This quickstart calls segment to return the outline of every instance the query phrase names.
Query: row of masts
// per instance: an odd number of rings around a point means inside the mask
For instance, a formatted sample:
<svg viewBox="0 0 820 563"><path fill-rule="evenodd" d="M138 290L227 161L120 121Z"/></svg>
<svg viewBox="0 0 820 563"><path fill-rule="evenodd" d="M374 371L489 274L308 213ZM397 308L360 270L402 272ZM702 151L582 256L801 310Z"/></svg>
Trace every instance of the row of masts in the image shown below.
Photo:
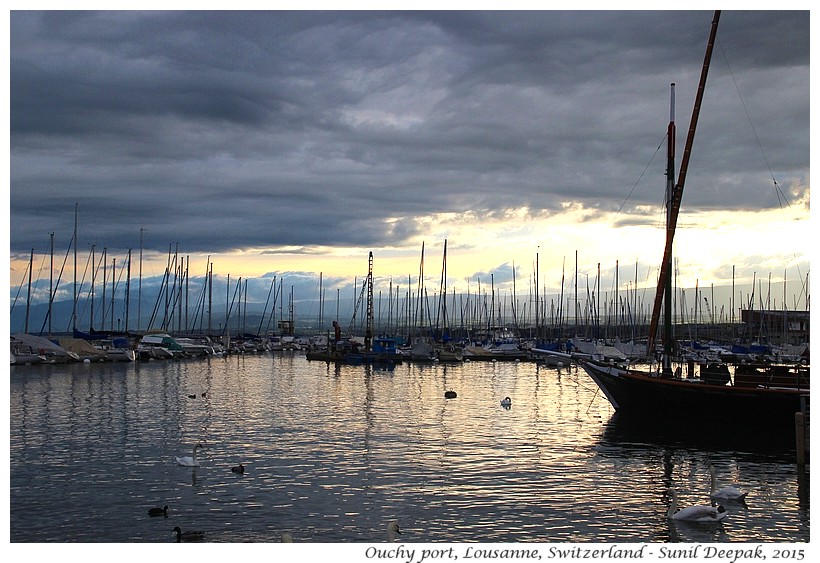
<svg viewBox="0 0 820 563"><path fill-rule="evenodd" d="M441 286L438 292L428 293L421 277L417 294L394 285L391 278L386 296L379 290L377 302L368 309L377 313L376 327L379 332L439 338L458 337L479 332L487 334L503 328L522 338L554 340L569 336L606 340L619 339L646 339L650 320L644 289L639 288L638 267L636 262L634 286L631 281L625 290L619 290L618 274L620 267L616 261L615 287L611 293L601 290L601 265L592 287L587 279L585 295L580 295L576 253L575 297L564 294L564 275L560 295L552 298L539 298L537 272L530 280L528 295L520 300L513 283L512 294L495 289L492 274L489 289L482 289L480 279L476 293L468 286L466 293ZM735 311L764 311L769 314L780 305L773 296L771 274L767 291L763 291L762 280L757 281L759 289L751 291L746 297L739 293L740 307L735 308L733 281L731 305L717 307L714 287L703 289L696 284L693 298L688 290L675 287L671 301L674 338L726 335L728 331L734 339L751 340L767 336L761 333L751 334L748 326L740 325L740 315L735 316ZM357 301L349 332L365 332L366 315L360 318L357 327L357 312L370 288L365 280ZM786 283L784 278L782 312L786 313ZM412 287L411 278L407 277L407 288ZM796 296L793 310L798 310ZM804 288L809 287L807 275ZM542 295L548 295L544 286Z"/></svg>
<svg viewBox="0 0 820 563"><path fill-rule="evenodd" d="M78 311L81 290L86 284L86 276L90 276L87 302L90 306L88 332L122 332L141 331L142 307L142 267L143 257L141 228L140 242L137 311L137 327L131 324L131 283L132 249L128 249L125 260L121 262L119 272L116 257L111 258L109 271L108 249L103 247L101 259L97 262L97 247L92 245L82 276L78 278L77 228L75 219L75 229L55 284L54 273L54 232L50 233L48 308L39 333L51 335L55 332L53 306L70 252L74 249L74 282L71 319L64 332L78 332L78 320L84 316L84 311ZM213 320L213 264L208 256L208 266L192 309L190 298L190 257L183 257L169 245L167 263L146 329L155 330L215 334ZM229 325L235 308L237 319L247 319L248 279L238 278L231 296L231 281L228 273L226 287L225 320L219 323L219 333L223 333ZM274 275L257 332L270 331L278 302L280 317L278 327L283 326L283 280ZM33 247L24 277L28 276L24 332L32 333L30 324L35 250ZM121 285L125 284L122 316L116 315L118 292L122 292ZM293 317L293 292L288 311L291 322ZM102 312L95 311L96 304L102 304ZM101 287L101 296L97 295L97 287ZM268 316L268 305L272 310Z"/></svg>
<svg viewBox="0 0 820 563"><path fill-rule="evenodd" d="M447 286L447 243L445 239L438 290L428 291L424 269L424 242L415 285L409 274L405 290L390 277L386 296L373 290L372 253L368 266L368 275L357 298L358 282L354 282L353 310L348 333L368 331L362 323L370 321L370 332L453 338L505 329L522 338L554 340L572 336L605 339L638 339L648 337L647 288L641 289L637 261L633 279L622 288L620 263L616 260L612 291L601 290L601 263L591 286L587 277L586 289L580 287L578 251L575 255L574 294L566 289L565 258L558 294L551 296L539 276L539 252L535 257L526 296L520 296L514 280L510 290L499 290L491 273L488 285L478 278L476 291L468 281L466 293ZM273 276L261 316L258 303L249 303L248 279L239 278L232 283L230 273L225 280L224 315L214 313L214 270L209 255L204 275L190 278L191 259L180 255L178 245L169 245L165 269L145 330L222 335L234 329L242 333L267 334L285 328L292 332L295 324L295 297L292 285L286 310L283 278ZM75 270L74 301L69 331L76 331L78 320L87 316L76 308L83 303L90 305L89 331L142 331L143 325L142 233L141 229L136 312L136 325L132 320L132 249L118 262L104 247L98 262L96 245L92 245L83 273ZM672 324L683 323L690 327L706 324L735 323L734 270L731 305L717 308L714 289L709 297L697 287L690 307L686 290L676 290L670 302ZM70 251L76 251L76 229L55 285L54 274L54 232L50 237L50 257L49 308L39 334L54 332L52 307ZM312 329L321 332L325 324L326 296L319 273L318 325ZM34 248L29 261L25 332L30 332L29 323L34 255ZM772 309L771 275L768 292L758 291L760 310ZM745 300L741 294L741 308L755 309L754 289ZM339 320L341 296L337 289L335 320ZM90 281L86 301L80 298L88 277ZM370 308L362 314L360 308L366 294ZM787 310L784 274L782 309ZM510 278L518 279L514 263ZM119 305L122 315L115 314Z"/></svg>

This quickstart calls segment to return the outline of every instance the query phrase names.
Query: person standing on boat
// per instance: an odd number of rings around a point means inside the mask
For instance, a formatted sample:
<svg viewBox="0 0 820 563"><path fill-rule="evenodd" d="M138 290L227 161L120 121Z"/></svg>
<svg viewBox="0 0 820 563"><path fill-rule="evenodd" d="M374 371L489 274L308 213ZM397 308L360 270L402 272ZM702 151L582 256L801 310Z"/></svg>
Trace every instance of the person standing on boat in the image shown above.
<svg viewBox="0 0 820 563"><path fill-rule="evenodd" d="M335 319L332 323L332 324L334 328L334 342L338 343L341 339L341 328L337 321Z"/></svg>

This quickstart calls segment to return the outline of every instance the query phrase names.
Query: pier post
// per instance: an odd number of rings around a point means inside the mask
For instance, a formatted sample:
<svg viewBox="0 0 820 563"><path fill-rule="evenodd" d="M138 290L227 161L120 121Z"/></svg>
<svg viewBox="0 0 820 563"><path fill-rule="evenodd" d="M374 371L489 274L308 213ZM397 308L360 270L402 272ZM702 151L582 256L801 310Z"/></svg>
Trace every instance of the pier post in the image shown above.
<svg viewBox="0 0 820 563"><path fill-rule="evenodd" d="M806 447L805 438L805 415L801 412L795 412L795 426L796 446L797 464L805 464L805 445Z"/></svg>

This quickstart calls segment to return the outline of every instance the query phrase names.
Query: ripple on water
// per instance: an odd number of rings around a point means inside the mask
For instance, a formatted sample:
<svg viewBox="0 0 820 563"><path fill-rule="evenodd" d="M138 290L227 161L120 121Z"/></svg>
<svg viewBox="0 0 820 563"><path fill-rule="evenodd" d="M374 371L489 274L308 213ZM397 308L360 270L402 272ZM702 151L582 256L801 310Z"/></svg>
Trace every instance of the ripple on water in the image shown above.
<svg viewBox="0 0 820 563"><path fill-rule="evenodd" d="M791 459L770 450L701 448L684 437L645 432L613 417L611 408L581 372L540 368L530 363L399 366L392 372L354 366L330 366L295 355L269 354L197 361L14 367L10 380L10 530L14 542L171 542L173 525L206 531L208 542L278 542L286 530L298 541L347 542L382 541L387 519L400 518L404 541L575 542L713 541L809 541L808 485ZM668 504L665 491L675 485L683 500L696 501L708 494L710 462L750 490L748 507L736 509L718 530L694 530L669 523L664 515ZM173 457L189 454L195 443L203 443L199 469L177 467ZM167 504L171 507L168 518L148 519L146 507ZM506 395L513 399L509 411L498 404ZM229 470L240 462L247 468L241 476ZM449 388L458 391L457 399L443 399Z"/></svg>

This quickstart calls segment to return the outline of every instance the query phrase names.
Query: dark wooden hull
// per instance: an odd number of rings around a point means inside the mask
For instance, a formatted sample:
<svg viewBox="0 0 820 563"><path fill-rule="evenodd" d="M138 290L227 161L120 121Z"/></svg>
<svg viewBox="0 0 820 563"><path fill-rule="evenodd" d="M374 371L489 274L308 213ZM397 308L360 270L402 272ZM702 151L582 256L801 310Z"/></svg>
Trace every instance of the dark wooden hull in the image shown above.
<svg viewBox="0 0 820 563"><path fill-rule="evenodd" d="M809 400L809 390L777 387L720 385L708 383L704 381L660 377L651 373L598 364L583 359L579 364L597 385L617 411L658 416L666 420L672 419L695 422L700 419L708 418L718 424L750 423L755 422L767 424L794 424L795 414L806 408Z"/></svg>

